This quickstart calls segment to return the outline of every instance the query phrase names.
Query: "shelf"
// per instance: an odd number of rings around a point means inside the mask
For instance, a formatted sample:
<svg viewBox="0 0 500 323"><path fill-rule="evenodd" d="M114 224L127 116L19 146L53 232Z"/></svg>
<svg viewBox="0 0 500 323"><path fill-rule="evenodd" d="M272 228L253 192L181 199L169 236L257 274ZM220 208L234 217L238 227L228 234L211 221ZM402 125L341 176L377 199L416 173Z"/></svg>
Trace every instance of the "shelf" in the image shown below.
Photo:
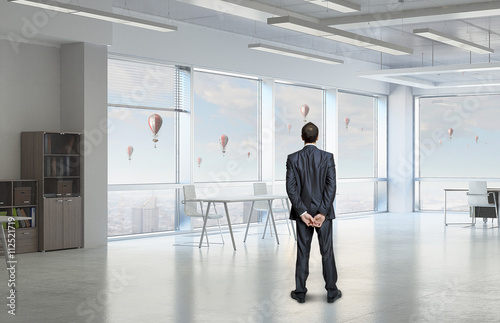
<svg viewBox="0 0 500 323"><path fill-rule="evenodd" d="M63 154L44 154L45 157L80 157L80 155L78 154L67 154L61 153Z"/></svg>
<svg viewBox="0 0 500 323"><path fill-rule="evenodd" d="M81 177L79 176L45 176L44 179L78 179Z"/></svg>
<svg viewBox="0 0 500 323"><path fill-rule="evenodd" d="M32 207L37 207L37 205L32 205L32 204L30 205L14 205L9 207L13 208L17 208Z"/></svg>

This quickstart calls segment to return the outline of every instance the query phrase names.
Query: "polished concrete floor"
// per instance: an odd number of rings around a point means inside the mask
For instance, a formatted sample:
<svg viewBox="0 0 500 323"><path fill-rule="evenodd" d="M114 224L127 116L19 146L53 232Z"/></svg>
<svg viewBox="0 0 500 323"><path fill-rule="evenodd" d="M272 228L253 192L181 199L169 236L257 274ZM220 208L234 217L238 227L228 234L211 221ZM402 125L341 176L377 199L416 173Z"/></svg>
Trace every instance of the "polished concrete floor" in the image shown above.
<svg viewBox="0 0 500 323"><path fill-rule="evenodd" d="M356 216L334 220L334 244L339 275L338 285L344 296L333 304L327 304L317 242L313 246L306 304L299 304L290 298L289 293L294 287L295 242L283 222L278 227L280 245L269 235L261 240L262 225L253 226L247 241L243 243L244 227L234 228L238 251L233 251L228 234L224 245L216 244L199 249L186 243L198 241L199 233L110 242L107 249L83 249L19 255L16 271L18 286L16 298L16 316L9 315L7 305L7 279L4 262L0 263L0 296L4 304L0 308L0 322L72 323L83 322L277 322L454 322L500 322L500 244L499 229L479 222L474 228L462 225L444 227L442 214L422 213L405 214L387 213ZM210 234L211 241L218 242L221 237L215 232Z"/></svg>

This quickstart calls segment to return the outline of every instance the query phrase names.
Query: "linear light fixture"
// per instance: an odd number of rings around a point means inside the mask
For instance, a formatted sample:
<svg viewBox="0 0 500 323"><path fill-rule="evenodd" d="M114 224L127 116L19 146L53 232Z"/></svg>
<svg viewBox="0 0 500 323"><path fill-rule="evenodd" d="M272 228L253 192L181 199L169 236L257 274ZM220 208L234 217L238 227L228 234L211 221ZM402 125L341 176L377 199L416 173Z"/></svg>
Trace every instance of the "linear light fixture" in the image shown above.
<svg viewBox="0 0 500 323"><path fill-rule="evenodd" d="M413 54L413 50L409 48L389 43L365 36L346 31L293 17L289 16L283 16L281 17L274 17L267 20L268 25L273 25L292 30L341 42L393 55L402 55Z"/></svg>
<svg viewBox="0 0 500 323"><path fill-rule="evenodd" d="M270 45L258 43L253 44L249 44L248 47L250 49L258 50L278 54L298 58L319 62L323 63L334 64L334 65L339 64L345 63L341 60L336 59L324 56L317 55L299 51L288 49Z"/></svg>
<svg viewBox="0 0 500 323"><path fill-rule="evenodd" d="M344 13L348 13L357 12L361 10L361 6L344 0L305 0L313 4L318 5L337 11Z"/></svg>
<svg viewBox="0 0 500 323"><path fill-rule="evenodd" d="M456 37L428 28L424 28L422 29L414 29L413 33L420 36L443 43L449 45L470 51L480 54L490 54L494 52L494 50Z"/></svg>
<svg viewBox="0 0 500 323"><path fill-rule="evenodd" d="M66 4L55 1L47 0L49 1L37 0L7 0L10 2L50 10L71 14L77 15L100 20L123 24L147 29L164 32L176 31L178 27L165 24L118 14L94 9L82 7L70 4Z"/></svg>

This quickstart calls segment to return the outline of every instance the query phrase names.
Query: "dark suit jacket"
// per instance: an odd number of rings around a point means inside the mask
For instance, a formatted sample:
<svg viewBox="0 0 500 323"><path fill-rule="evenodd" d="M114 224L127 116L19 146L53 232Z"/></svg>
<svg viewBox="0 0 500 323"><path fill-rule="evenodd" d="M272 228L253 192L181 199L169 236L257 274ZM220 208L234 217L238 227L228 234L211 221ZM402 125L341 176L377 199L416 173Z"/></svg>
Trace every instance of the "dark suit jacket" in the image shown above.
<svg viewBox="0 0 500 323"><path fill-rule="evenodd" d="M324 214L327 219L335 219L333 204L336 192L336 175L333 154L320 150L314 145L306 145L303 149L288 156L286 166L286 185L287 193L292 204L290 219L295 220L306 211L313 216L319 213Z"/></svg>

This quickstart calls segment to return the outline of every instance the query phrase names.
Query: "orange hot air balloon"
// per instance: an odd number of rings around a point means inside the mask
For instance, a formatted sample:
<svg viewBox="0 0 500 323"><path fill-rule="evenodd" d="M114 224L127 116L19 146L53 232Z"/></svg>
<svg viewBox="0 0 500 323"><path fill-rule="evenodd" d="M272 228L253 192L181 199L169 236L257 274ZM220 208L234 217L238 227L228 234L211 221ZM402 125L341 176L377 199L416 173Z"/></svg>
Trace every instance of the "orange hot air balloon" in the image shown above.
<svg viewBox="0 0 500 323"><path fill-rule="evenodd" d="M439 144L441 145L442 144L442 140L439 140Z"/></svg>
<svg viewBox="0 0 500 323"><path fill-rule="evenodd" d="M162 119L160 115L156 114L152 114L149 118L148 120L149 126L153 134L153 142L155 143L154 147L156 148L156 144L158 141L158 133L162 125Z"/></svg>
<svg viewBox="0 0 500 323"><path fill-rule="evenodd" d="M288 124L287 127L289 134L290 132L290 131L292 127L292 125L290 124Z"/></svg>
<svg viewBox="0 0 500 323"><path fill-rule="evenodd" d="M133 146L127 146L126 150L127 152L129 162L131 159L132 154L134 150Z"/></svg>
<svg viewBox="0 0 500 323"><path fill-rule="evenodd" d="M224 135L221 135L220 139L219 139L221 147L222 147L222 151L224 157L225 155L226 149L225 149L227 145L228 141L228 136L223 134Z"/></svg>
<svg viewBox="0 0 500 323"><path fill-rule="evenodd" d="M197 160L198 167L200 167L202 160L202 158L200 157L198 157Z"/></svg>
<svg viewBox="0 0 500 323"><path fill-rule="evenodd" d="M303 115L304 119L303 121L305 122L307 121L306 118L310 110L309 106L306 104L305 104L300 107L301 114Z"/></svg>
<svg viewBox="0 0 500 323"><path fill-rule="evenodd" d="M479 137L477 136L475 136L475 142L478 143L478 141Z"/></svg>
<svg viewBox="0 0 500 323"><path fill-rule="evenodd" d="M344 120L346 129L348 129L348 126L350 122L350 118L348 117L347 116Z"/></svg>
<svg viewBox="0 0 500 323"><path fill-rule="evenodd" d="M450 141L452 139L452 135L454 131L452 128L449 128L448 131Z"/></svg>

